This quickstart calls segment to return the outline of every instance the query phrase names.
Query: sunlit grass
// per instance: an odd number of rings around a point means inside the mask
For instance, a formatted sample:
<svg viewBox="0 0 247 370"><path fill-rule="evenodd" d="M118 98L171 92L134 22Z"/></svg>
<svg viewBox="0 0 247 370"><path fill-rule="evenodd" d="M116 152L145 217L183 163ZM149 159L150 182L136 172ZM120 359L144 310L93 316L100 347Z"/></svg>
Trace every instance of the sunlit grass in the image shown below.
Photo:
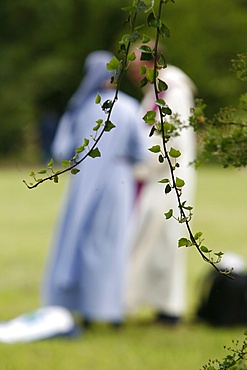
<svg viewBox="0 0 247 370"><path fill-rule="evenodd" d="M69 370L73 369L94 370L199 370L209 358L222 357L225 353L223 345L230 345L232 339L243 339L244 328L228 329L218 329L191 322L199 292L198 280L209 267L202 261L195 249L188 249L189 274L188 287L189 311L184 324L176 328L159 327L152 324L144 317L128 319L124 328L119 331L103 326L98 326L72 341L59 339L28 344L6 345L0 343L0 370ZM45 262L62 195L67 179L62 179L58 185L49 182L33 190L28 190L22 182L23 178L28 178L29 168L1 168L0 187L1 201L0 226L0 321L12 318L39 306L39 288ZM203 232L206 245L216 251L234 250L247 258L247 251L245 246L247 173L243 170L225 170L214 167L204 167L199 170L197 193L194 210L193 230Z"/></svg>

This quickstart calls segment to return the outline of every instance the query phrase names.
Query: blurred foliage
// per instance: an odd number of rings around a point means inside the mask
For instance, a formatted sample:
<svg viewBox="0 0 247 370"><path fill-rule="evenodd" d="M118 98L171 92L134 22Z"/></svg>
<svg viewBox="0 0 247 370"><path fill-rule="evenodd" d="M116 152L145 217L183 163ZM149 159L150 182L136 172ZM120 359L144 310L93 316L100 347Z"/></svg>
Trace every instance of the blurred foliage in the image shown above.
<svg viewBox="0 0 247 370"><path fill-rule="evenodd" d="M238 107L236 108L232 106L222 108L211 118L205 117L204 113L206 106L202 100L198 100L191 119L191 124L198 133L200 148L197 160L198 164L209 161L215 161L219 163L224 167L232 166L237 168L247 166L247 93L240 95ZM237 55L236 59L232 60L232 69L236 77L240 80L246 83L247 81L247 53L242 53Z"/></svg>
<svg viewBox="0 0 247 370"><path fill-rule="evenodd" d="M172 10L171 6L167 15L169 19L168 26L172 29L171 37L167 46L172 62L182 68L194 81L198 88L198 96L204 100L208 106L208 112L211 114L217 112L221 106L234 105L238 102L239 95L243 93L245 88L244 84L237 80L235 78L231 72L231 60L235 58L237 54L247 52L246 28L247 8L247 2L243 0L234 0L214 1L210 0L199 4L194 0L190 0L185 2L178 1Z"/></svg>
<svg viewBox="0 0 247 370"><path fill-rule="evenodd" d="M38 122L43 112L52 109L61 114L69 98L80 82L83 72L82 68L85 56L94 49L107 49L117 53L120 39L126 31L124 24L126 13L121 11L121 7L129 5L129 0L89 0L44 0L40 3L33 0L2 0L0 4L0 117L0 153L5 156L28 147L38 139ZM237 53L246 52L246 20L247 2L242 0L209 1L200 4L195 0L179 1L166 7L165 22L171 30L171 37L166 43L168 61L182 68L195 82L198 88L198 96L206 101L210 113L217 111L219 107L234 103L243 92L244 86L230 74L231 61ZM122 86L125 91L140 98L140 94L127 79Z"/></svg>

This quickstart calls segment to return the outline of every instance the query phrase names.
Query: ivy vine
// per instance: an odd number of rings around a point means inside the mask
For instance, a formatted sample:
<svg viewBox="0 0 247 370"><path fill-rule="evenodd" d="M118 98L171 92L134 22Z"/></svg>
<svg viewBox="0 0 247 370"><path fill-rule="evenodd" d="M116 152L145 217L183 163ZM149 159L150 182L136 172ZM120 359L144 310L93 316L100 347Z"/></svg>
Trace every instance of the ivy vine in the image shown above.
<svg viewBox="0 0 247 370"><path fill-rule="evenodd" d="M164 215L167 220L173 217L180 223L185 223L188 233L188 237L181 238L178 242L178 247L195 247L203 259L210 264L218 271L225 274L230 277L230 271L221 271L217 265L223 256L223 252L214 252L204 244L203 233L199 231L193 234L190 224L192 217L192 206L181 200L181 195L185 184L184 180L176 176L176 170L179 166L179 159L181 152L175 148L168 149L167 144L172 136L179 133L181 123L178 115L175 115L163 99L159 99L159 93L166 90L168 87L165 81L159 79L159 71L167 66L165 56L158 53L158 49L160 38L165 38L170 37L170 31L163 20L162 14L163 6L176 1L172 0L163 0L147 2L140 0L133 0L131 5L122 9L124 11L128 13L128 15L125 23L129 25L129 33L123 35L119 43L119 58L114 56L110 62L106 66L113 74L111 82L115 87L115 93L112 99L102 102L99 93L95 98L95 103L101 105L101 109L106 113L106 120L97 120L92 130L92 134L90 138L84 138L82 145L77 148L73 157L70 159L62 161L62 169L55 170L55 162L51 159L46 168L41 169L37 173L31 170L30 175L33 181L29 183L23 181L29 189L33 189L45 181L51 180L57 183L61 175L67 172L71 172L74 175L79 172L78 165L89 157L95 158L100 156L101 154L97 146L103 134L112 130L116 126L111 121L111 114L117 102L121 83L123 76L129 65L136 57L135 52L131 51L131 46L138 41L141 45L139 48L142 60L153 60L153 68L140 67L140 75L142 76L141 87L147 84L152 84L154 89L159 115L158 119L155 111L148 111L143 118L146 124L150 125L150 137L155 133L161 135L162 139L162 146L158 145L152 146L149 150L158 156L160 164L167 162L170 170L170 178L164 178L159 181L165 185L165 193L175 192L177 200L179 212L179 216L175 217L172 209L166 211ZM142 25L137 23L141 14L147 15L147 22L150 28L154 29L156 34L154 47L150 46L151 38L145 34L141 34ZM202 105L198 105L194 111L191 119L191 123L197 129L195 122L198 122L198 112L200 111L202 117L203 109Z"/></svg>

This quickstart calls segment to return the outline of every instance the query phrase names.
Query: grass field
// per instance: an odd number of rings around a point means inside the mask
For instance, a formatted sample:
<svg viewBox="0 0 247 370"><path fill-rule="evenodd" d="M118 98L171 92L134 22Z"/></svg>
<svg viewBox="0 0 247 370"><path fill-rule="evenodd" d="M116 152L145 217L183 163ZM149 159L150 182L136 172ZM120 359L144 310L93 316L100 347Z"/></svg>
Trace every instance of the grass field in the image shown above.
<svg viewBox="0 0 247 370"><path fill-rule="evenodd" d="M188 249L189 278L188 283L189 310L185 322L175 329L159 327L151 324L146 316L127 320L125 327L117 332L105 326L99 326L74 340L65 340L59 339L34 343L9 345L0 344L0 370L69 370L73 369L96 370L198 370L211 358L220 358L226 354L223 345L231 345L231 339L243 339L244 328L226 329L213 328L193 322L193 315L198 295L198 281L209 267L201 259L195 249ZM22 181L29 174L29 169L16 166L9 168L1 167L0 186L1 207L0 220L1 229L0 238L0 321L12 318L39 306L39 286L52 232L62 195L67 179L62 179L59 185L48 183L34 190L27 190ZM198 184L194 210L193 231L202 231L205 238L205 244L216 251L234 250L247 258L246 239L246 203L247 171L225 170L214 167L203 167L198 172Z"/></svg>

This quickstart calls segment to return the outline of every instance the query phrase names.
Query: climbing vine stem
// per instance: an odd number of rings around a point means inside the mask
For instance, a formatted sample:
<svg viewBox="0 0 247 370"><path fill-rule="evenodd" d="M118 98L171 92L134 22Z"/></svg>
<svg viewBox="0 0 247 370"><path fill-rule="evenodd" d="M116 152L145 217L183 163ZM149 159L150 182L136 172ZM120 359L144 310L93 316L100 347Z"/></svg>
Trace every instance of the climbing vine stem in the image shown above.
<svg viewBox="0 0 247 370"><path fill-rule="evenodd" d="M217 264L222 259L223 252L214 253L201 243L203 242L201 231L193 234L190 225L192 214L192 207L187 205L186 202L181 200L182 189L186 182L176 176L176 170L179 165L177 161L181 154L179 150L172 148L169 151L167 145L172 135L173 131L179 131L175 124L181 125L179 118L174 115L164 100L158 96L168 88L166 82L159 79L159 70L167 67L165 56L158 52L159 48L160 38L170 37L170 32L167 26L162 22L162 15L163 5L169 3L174 3L174 0L158 0L157 15L155 11L155 0L148 3L141 0L133 0L132 5L122 9L130 14L125 22L129 25L130 32L124 35L119 43L119 55L123 55L123 59L119 59L114 56L107 64L107 69L113 73L111 82L115 87L115 93L112 100L101 102L101 96L98 94L95 99L95 103L101 105L101 109L106 113L106 121L100 119L96 121L96 126L92 129L94 133L91 137L91 140L84 138L83 144L75 150L75 154L71 159L62 161L63 169L54 170L54 161L51 159L46 168L42 169L36 173L32 170L30 174L33 181L30 183L24 182L29 189L35 188L46 181L51 180L58 182L58 177L67 172L71 172L74 176L79 171L78 166L89 156L93 158L101 156L100 152L98 148L98 144L104 134L112 130L116 126L111 121L111 115L117 101L121 83L124 74L130 63L136 59L135 52L131 52L131 46L138 41L141 45L140 50L142 60L153 60L153 69L144 67L139 73L144 76L141 82L141 88L149 83L153 84L157 107L159 113L160 121L156 119L156 111L148 111L142 119L151 126L150 137L155 133L161 134L162 140L162 149L158 144L149 149L155 153L159 154L159 162L167 161L171 179L163 179L159 181L165 184L165 194L175 190L180 216L177 219L173 214L173 210L169 210L165 215L166 219L173 217L180 223L185 223L190 238L181 238L178 242L178 247L186 247L195 246L203 259L210 264L218 271L229 275L229 271L220 271ZM148 14L147 19L148 26L155 29L155 38L154 47L149 46L151 38L147 35L139 33L143 26L137 24L138 15L142 13ZM170 121L166 118L170 116Z"/></svg>

